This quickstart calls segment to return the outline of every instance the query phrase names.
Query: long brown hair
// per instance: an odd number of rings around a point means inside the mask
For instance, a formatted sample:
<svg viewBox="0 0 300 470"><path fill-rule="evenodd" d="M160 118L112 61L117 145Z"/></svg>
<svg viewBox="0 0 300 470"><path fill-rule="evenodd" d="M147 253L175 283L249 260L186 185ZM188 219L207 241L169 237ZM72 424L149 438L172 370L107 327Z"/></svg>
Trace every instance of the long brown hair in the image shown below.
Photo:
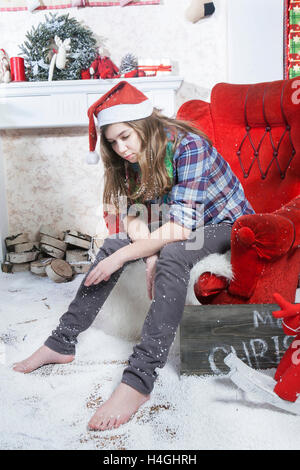
<svg viewBox="0 0 300 470"><path fill-rule="evenodd" d="M126 196L134 202L138 199L141 202L160 196L170 191L172 186L172 182L168 175L164 160L166 155L166 147L168 142L168 138L166 134L166 129L170 130L175 136L173 148L174 153L182 138L189 132L199 135L211 143L207 136L201 131L189 123L185 121L169 118L163 115L155 108L149 117L134 121L124 122L129 126L136 131L141 140L141 151L138 157L138 161L141 171L141 183L139 188L131 194L126 179L126 169L125 165L128 165L127 174L130 173L130 165L115 152L105 136L105 131L109 125L102 127L100 143L101 157L104 164L105 173L104 178L104 189L103 200L104 204L113 204L117 209L119 206L119 196Z"/></svg>

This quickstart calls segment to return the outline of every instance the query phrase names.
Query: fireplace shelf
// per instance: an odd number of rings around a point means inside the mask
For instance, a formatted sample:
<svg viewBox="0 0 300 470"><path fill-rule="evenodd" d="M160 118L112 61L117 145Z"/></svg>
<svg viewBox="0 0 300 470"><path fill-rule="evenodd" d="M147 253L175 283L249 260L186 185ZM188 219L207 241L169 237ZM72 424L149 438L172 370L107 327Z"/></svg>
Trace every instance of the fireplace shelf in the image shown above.
<svg viewBox="0 0 300 470"><path fill-rule="evenodd" d="M42 82L13 82L6 84L0 84L0 129L52 128L59 127L88 126L87 111L88 107L122 79L99 80L85 80ZM160 109L169 117L174 116L175 112L175 94L182 82L182 78L178 76L168 75L156 77L142 77L125 80L137 87L152 100L154 106Z"/></svg>

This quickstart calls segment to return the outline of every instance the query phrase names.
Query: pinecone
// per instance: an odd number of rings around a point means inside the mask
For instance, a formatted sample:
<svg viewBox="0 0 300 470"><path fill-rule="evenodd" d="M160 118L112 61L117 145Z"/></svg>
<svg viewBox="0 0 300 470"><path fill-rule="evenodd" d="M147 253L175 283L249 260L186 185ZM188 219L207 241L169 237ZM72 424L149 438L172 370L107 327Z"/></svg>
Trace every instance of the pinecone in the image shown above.
<svg viewBox="0 0 300 470"><path fill-rule="evenodd" d="M138 68L138 62L137 57L130 53L128 53L122 58L120 68L120 73L121 75L129 72Z"/></svg>

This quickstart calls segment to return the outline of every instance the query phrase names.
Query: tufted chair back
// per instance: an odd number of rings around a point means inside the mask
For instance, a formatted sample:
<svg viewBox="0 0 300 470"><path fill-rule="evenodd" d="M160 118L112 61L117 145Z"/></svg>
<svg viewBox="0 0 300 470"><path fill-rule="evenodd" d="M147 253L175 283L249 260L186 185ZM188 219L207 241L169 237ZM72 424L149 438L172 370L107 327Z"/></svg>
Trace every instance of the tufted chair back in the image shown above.
<svg viewBox="0 0 300 470"><path fill-rule="evenodd" d="M217 149L229 164L242 183L247 197L257 213L273 212L300 194L300 78L296 79L246 85L219 83L213 89L211 95L211 103L207 103L200 100L192 100L183 104L178 112L177 117L191 121L209 136Z"/></svg>

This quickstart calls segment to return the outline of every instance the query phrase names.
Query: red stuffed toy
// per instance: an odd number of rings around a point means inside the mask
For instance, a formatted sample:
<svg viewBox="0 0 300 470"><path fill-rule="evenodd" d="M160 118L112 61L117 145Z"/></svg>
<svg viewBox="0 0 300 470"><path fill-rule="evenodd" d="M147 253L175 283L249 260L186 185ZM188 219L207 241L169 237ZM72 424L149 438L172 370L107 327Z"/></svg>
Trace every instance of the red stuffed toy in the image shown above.
<svg viewBox="0 0 300 470"><path fill-rule="evenodd" d="M284 355L279 364L274 377L277 383L273 391L281 398L288 401L295 402L300 394L300 311L300 304L293 304L287 301L279 294L275 292L274 297L276 302L281 308L281 310L275 311L273 313L274 318L283 318L282 324L285 334L293 336L297 335Z"/></svg>
<svg viewBox="0 0 300 470"><path fill-rule="evenodd" d="M100 54L93 62L90 67L90 73L93 79L94 78L98 78L105 79L116 78L120 75L118 75L119 71L118 67L112 62L110 58L105 56L101 58Z"/></svg>

